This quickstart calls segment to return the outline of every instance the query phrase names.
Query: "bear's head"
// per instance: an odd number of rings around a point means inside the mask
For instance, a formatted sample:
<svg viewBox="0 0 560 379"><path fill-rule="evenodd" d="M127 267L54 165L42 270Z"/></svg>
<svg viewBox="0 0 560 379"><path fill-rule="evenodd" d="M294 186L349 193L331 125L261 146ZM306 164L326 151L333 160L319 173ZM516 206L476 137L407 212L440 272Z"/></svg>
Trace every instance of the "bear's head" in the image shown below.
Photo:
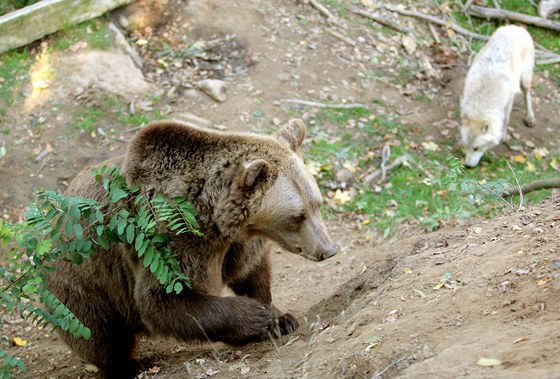
<svg viewBox="0 0 560 379"><path fill-rule="evenodd" d="M263 136L252 134L224 133L196 128L174 121L162 121L154 122L139 132L130 145L123 166L123 173L129 185L139 185L144 193L151 197L159 193L172 197L184 196L195 206L203 233L241 243L255 235L266 236L289 251L314 260L322 260L336 255L336 246L328 234L320 212L322 196L315 180L303 162L300 151L305 135L305 124L300 120L292 120L273 136Z"/></svg>
<svg viewBox="0 0 560 379"><path fill-rule="evenodd" d="M293 119L273 137L287 152L286 156L279 167L273 167L264 159L256 159L246 163L240 177L249 186L255 186L255 181L264 180L268 177L273 176L274 180L267 188L259 202L257 207L248 217L246 225L248 232L263 235L273 240L290 252L301 255L309 259L319 261L335 256L337 249L327 230L321 215L320 209L322 202L322 196L314 177L306 167L301 157L300 148L305 136L305 125L302 120Z"/></svg>

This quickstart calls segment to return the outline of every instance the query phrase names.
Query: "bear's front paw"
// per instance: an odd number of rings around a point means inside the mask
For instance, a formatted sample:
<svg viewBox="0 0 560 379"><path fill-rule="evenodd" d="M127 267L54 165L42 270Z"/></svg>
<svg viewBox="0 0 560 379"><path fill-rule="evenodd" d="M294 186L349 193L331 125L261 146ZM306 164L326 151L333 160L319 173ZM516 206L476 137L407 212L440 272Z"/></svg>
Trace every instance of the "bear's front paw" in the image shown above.
<svg viewBox="0 0 560 379"><path fill-rule="evenodd" d="M288 313L284 314L274 318L273 323L270 327L270 332L273 337L278 338L283 335L290 334L298 328L299 324L296 318Z"/></svg>
<svg viewBox="0 0 560 379"><path fill-rule="evenodd" d="M229 328L220 338L223 342L234 345L243 345L252 342L264 340L269 338L269 327L273 321L273 319L270 308L253 299L242 297L237 297L230 310L234 313L226 317L229 319Z"/></svg>

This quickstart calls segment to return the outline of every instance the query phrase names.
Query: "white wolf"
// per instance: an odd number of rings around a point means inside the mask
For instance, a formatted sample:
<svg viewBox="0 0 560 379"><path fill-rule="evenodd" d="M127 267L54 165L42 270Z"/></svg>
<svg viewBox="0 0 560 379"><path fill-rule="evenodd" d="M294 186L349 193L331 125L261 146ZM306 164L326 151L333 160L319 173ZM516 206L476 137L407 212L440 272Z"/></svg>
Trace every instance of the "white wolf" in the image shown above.
<svg viewBox="0 0 560 379"><path fill-rule="evenodd" d="M533 40L527 31L521 27L511 25L498 28L486 44L475 57L466 77L463 95L461 99L461 138L466 150L466 158L465 163L467 167L475 167L484 153L506 139L507 127L515 95L522 90L524 95L526 110L525 124L530 127L535 126L535 118L532 107L530 90L534 63L534 51Z"/></svg>

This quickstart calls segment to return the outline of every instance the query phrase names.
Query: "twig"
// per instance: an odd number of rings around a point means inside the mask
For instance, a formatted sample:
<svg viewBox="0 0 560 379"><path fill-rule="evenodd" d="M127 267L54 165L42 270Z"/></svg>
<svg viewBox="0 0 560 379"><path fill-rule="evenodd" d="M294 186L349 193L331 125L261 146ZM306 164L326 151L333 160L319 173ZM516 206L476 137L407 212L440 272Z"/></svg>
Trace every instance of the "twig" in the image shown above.
<svg viewBox="0 0 560 379"><path fill-rule="evenodd" d="M521 209L523 206L523 192L520 185L517 177L514 170L513 169L509 162L506 162L507 165L511 171L513 175L516 182L517 187L519 195L520 195L520 201L518 209Z"/></svg>
<svg viewBox="0 0 560 379"><path fill-rule="evenodd" d="M345 35L334 30L329 28L327 28L326 31L327 33L344 42L354 47L356 46L356 42L354 41L350 38Z"/></svg>
<svg viewBox="0 0 560 379"><path fill-rule="evenodd" d="M544 179L538 180L531 182L518 186L513 185L505 187L502 192L503 195L509 195L514 196L523 193L527 194L527 193L543 189L549 189L560 188L560 178L552 178L548 179Z"/></svg>
<svg viewBox="0 0 560 379"><path fill-rule="evenodd" d="M391 28L403 33L408 33L409 29L405 27L400 25L393 20L389 18L376 13L360 9L356 7L348 7L347 9L351 12L370 19L375 21L383 25Z"/></svg>
<svg viewBox="0 0 560 379"><path fill-rule="evenodd" d="M489 19L495 19L515 21L521 22L525 24L529 24L557 31L560 31L560 22L550 20L540 17L527 15L525 14L499 9L481 7L473 4L468 10L468 13L477 17Z"/></svg>
<svg viewBox="0 0 560 379"><path fill-rule="evenodd" d="M330 21L335 24L340 25L340 23L336 18L326 7L319 3L315 0L309 0L309 3L327 18L328 21Z"/></svg>
<svg viewBox="0 0 560 379"><path fill-rule="evenodd" d="M385 172L390 170L402 164L407 161L411 158L408 154L406 154L402 156L397 158L391 163L385 166L383 170L378 170L364 178L363 182L364 184L368 184L370 183Z"/></svg>
<svg viewBox="0 0 560 379"><path fill-rule="evenodd" d="M384 374L389 370L397 365L404 360L408 358L408 357L405 356L393 361L389 364L389 365L379 372L377 372L370 378L373 379L377 379L381 378L383 374Z"/></svg>
<svg viewBox="0 0 560 379"><path fill-rule="evenodd" d="M433 38L437 45L441 43L439 36L432 23L429 23L428 26Z"/></svg>
<svg viewBox="0 0 560 379"><path fill-rule="evenodd" d="M460 26L454 22L441 19L430 15L415 11L411 11L399 8L390 4L384 4L384 7L388 10L407 16L412 17L419 18L432 23L445 27L449 28L453 30L458 33L474 38L485 40L489 40L489 37L484 35L472 32Z"/></svg>
<svg viewBox="0 0 560 379"><path fill-rule="evenodd" d="M321 103L296 99L281 99L280 102L287 103L303 105L308 106L321 108L344 109L367 109L367 107L361 104L356 103L342 104L331 104Z"/></svg>
<svg viewBox="0 0 560 379"><path fill-rule="evenodd" d="M389 145L385 145L382 150L382 157L381 168L381 181L385 181L386 179L386 173L387 169L386 168L386 164L391 154L391 151Z"/></svg>

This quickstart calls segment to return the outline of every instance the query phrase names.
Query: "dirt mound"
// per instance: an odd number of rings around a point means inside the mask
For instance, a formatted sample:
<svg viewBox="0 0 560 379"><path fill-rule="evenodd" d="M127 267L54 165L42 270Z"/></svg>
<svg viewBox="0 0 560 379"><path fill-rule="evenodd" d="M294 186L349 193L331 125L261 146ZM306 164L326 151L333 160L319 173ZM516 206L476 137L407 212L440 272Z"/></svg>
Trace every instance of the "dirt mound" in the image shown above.
<svg viewBox="0 0 560 379"><path fill-rule="evenodd" d="M307 314L307 319L323 321L311 325L305 343L281 350L283 363L287 363L286 355L296 362L298 376L307 374L311 377L370 377L383 368L397 362L386 375L390 377L551 377L560 371L560 364L556 359L555 349L560 338L559 315L560 242L557 237L560 230L560 198L557 197L522 213L514 213L488 221L481 221L459 230L442 231L425 237L413 238L380 248L381 252L373 256L364 251L364 270L339 288L335 294L313 306Z"/></svg>

